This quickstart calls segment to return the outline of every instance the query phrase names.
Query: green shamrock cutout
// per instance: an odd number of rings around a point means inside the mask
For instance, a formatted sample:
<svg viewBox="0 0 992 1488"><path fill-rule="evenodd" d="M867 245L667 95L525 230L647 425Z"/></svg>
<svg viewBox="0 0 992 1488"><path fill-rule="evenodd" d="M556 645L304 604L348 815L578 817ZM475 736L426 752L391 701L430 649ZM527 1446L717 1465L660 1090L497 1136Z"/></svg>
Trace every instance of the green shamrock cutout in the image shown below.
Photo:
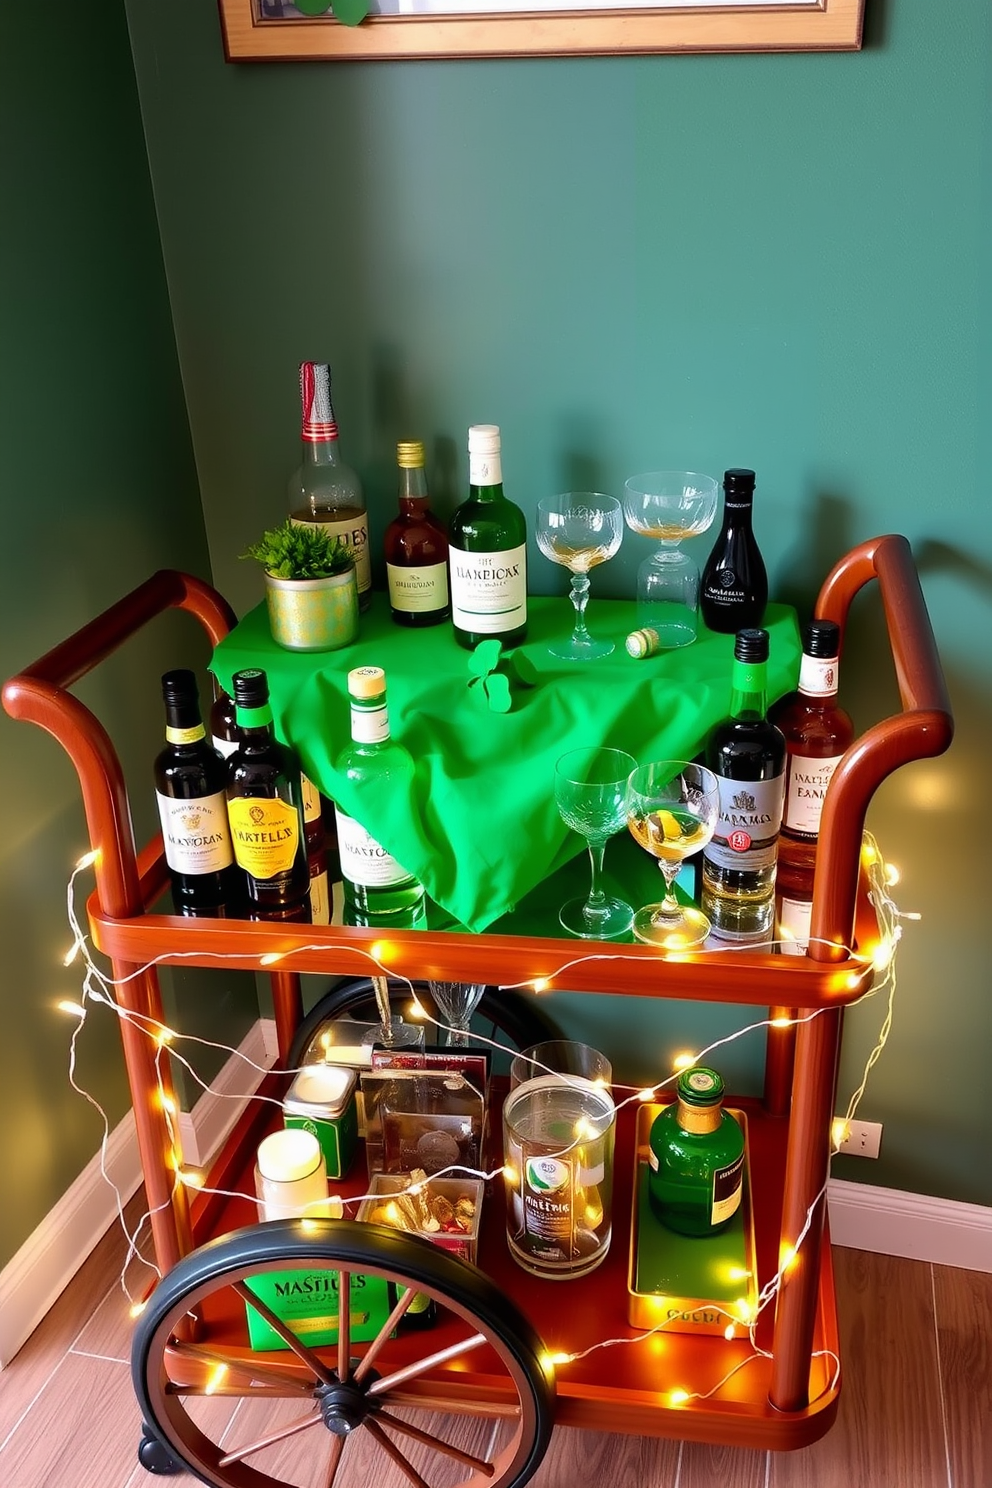
<svg viewBox="0 0 992 1488"><path fill-rule="evenodd" d="M468 667L472 675L468 686L474 686L481 682L490 710L502 713L509 712L512 703L509 680L506 675L498 670L502 659L502 643L496 639L479 642L468 658Z"/></svg>

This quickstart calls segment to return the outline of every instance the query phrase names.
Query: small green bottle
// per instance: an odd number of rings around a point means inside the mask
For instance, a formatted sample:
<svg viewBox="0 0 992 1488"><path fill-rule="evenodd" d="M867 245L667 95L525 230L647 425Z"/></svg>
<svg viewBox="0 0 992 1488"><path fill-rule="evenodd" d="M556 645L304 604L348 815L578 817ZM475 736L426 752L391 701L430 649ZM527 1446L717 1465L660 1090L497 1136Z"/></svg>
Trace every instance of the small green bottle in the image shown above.
<svg viewBox="0 0 992 1488"><path fill-rule="evenodd" d="M649 1197L654 1214L671 1230L694 1237L713 1236L726 1229L741 1203L744 1166L744 1133L735 1118L721 1108L725 1087L720 1074L698 1065L681 1073L677 1086L677 1102L661 1112L652 1124L649 1139Z"/></svg>

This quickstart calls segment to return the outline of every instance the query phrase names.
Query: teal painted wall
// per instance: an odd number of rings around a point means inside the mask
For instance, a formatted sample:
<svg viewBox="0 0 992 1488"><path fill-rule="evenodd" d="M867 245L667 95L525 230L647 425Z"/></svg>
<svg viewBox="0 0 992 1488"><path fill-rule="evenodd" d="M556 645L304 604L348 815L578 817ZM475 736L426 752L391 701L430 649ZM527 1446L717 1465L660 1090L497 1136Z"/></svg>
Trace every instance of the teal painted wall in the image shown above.
<svg viewBox="0 0 992 1488"><path fill-rule="evenodd" d="M213 9L187 0L126 0L154 188L214 575L240 611L262 597L257 576L236 556L263 525L279 519L297 447L296 362L309 355L333 362L344 453L367 480L374 541L393 511L392 441L411 432L427 439L436 504L447 512L465 487L464 429L483 419L502 424L507 487L531 513L542 494L576 483L615 491L638 468L753 464L759 475L755 522L776 592L805 611L830 563L856 541L892 529L914 543L958 715L958 738L946 758L906 770L879 793L871 820L887 855L902 868L901 904L925 915L906 927L894 1029L859 1112L886 1127L879 1163L838 1162L839 1176L983 1203L991 1202L988 970L977 902L990 826L983 741L989 737L989 620L992 547L980 436L990 412L990 24L985 0L936 9L926 0L868 0L867 49L851 55L601 58L584 60L226 65ZM844 669L844 694L863 727L895 696L872 603L858 602ZM691 1008L652 1014L632 1007L624 1043L654 1041L659 1062L705 1032ZM855 1088L884 1010L870 1001L848 1017L841 1093ZM629 591L643 549L633 538L593 583L599 593ZM558 1001L573 1027L602 1027L590 1004ZM727 1055L743 1082L757 1078L755 1050ZM559 581L533 552L533 588L550 589Z"/></svg>
<svg viewBox="0 0 992 1488"><path fill-rule="evenodd" d="M175 566L209 576L207 548L148 172L123 4L56 0L44 6L0 6L0 97L3 222L0 245L4 332L0 342L0 503L6 544L0 588L0 677L23 668L161 566ZM0 1269L99 1149L103 1123L67 1078L72 1020L55 1010L60 998L80 998L79 970L60 965L71 939L66 916L66 883L74 863L88 846L76 775L64 753L49 735L0 713L0 744L7 822L0 836L0 1122L4 1131L4 1202L0 1207ZM163 741L159 676L169 665L195 665L205 682L206 649L186 618L156 622L126 656L118 657L77 688L116 740L128 779L138 840L150 834L156 818L150 763ZM185 972L165 981L166 1004L199 1030L241 1029L256 1015L254 989ZM76 1078L103 1106L113 1126L129 1105L116 1018L106 1009L95 1009L79 1039ZM85 872L77 883L80 914L93 877Z"/></svg>

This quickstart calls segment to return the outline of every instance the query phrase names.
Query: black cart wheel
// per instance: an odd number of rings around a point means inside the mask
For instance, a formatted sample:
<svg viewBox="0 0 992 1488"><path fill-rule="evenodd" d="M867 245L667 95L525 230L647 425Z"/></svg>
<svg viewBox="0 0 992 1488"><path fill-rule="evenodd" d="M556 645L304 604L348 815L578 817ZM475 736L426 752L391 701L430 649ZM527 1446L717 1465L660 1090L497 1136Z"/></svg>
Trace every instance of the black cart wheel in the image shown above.
<svg viewBox="0 0 992 1488"><path fill-rule="evenodd" d="M340 1220L258 1224L215 1241L188 1255L159 1283L137 1325L132 1346L132 1374L138 1402L149 1429L189 1471L218 1488L332 1488L342 1469L352 1484L377 1485L394 1477L417 1488L521 1488L538 1468L550 1440L554 1413L554 1374L532 1327L484 1273L424 1240L376 1225ZM303 1326L296 1333L255 1297L247 1280L289 1270L312 1292L336 1296L344 1326L336 1343L313 1347ZM384 1279L396 1304L372 1340L356 1342L369 1278ZM248 1346L245 1305L249 1300L286 1346L253 1353ZM410 1302L425 1293L437 1303L437 1320L432 1328L409 1332L404 1321Z"/></svg>
<svg viewBox="0 0 992 1488"><path fill-rule="evenodd" d="M473 1029L484 1037L520 1050L541 1042L562 1037L560 1029L534 999L517 992L487 985L473 1019ZM341 981L321 997L299 1025L290 1053L290 1064L294 1068L314 1060L321 1061L325 1056L320 1043L320 1035L334 1020L347 1018L376 1022L379 1015L371 978L350 978ZM410 983L389 978L388 985L395 1010L399 1011L410 996ZM432 1016L439 1016L426 982L417 981L412 984L417 998ZM432 1043L432 1025L427 1023L427 1041Z"/></svg>

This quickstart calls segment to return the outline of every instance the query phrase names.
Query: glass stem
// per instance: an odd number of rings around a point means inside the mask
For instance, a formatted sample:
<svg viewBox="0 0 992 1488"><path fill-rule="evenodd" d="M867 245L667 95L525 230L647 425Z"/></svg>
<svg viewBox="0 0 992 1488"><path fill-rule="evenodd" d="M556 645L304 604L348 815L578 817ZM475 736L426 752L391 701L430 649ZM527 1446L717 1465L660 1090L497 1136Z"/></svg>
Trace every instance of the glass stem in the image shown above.
<svg viewBox="0 0 992 1488"><path fill-rule="evenodd" d="M665 893L662 908L665 915L680 914L680 906L674 892L674 883L682 864L677 863L672 864L659 859L659 864L665 883Z"/></svg>
<svg viewBox="0 0 992 1488"><path fill-rule="evenodd" d="M584 914L594 916L602 913L606 897L601 884L606 842L589 840L588 847L591 865L591 887L584 909Z"/></svg>
<svg viewBox="0 0 992 1488"><path fill-rule="evenodd" d="M470 1042L469 1034L468 1030L458 1027L450 1026L446 1035L445 1044L448 1047L456 1047L467 1046Z"/></svg>
<svg viewBox="0 0 992 1488"><path fill-rule="evenodd" d="M590 581L588 575L584 574L572 573L571 578L571 586L570 597L575 610L575 622L572 637L573 645L583 644L588 642L590 638L585 621L585 613L589 595Z"/></svg>

